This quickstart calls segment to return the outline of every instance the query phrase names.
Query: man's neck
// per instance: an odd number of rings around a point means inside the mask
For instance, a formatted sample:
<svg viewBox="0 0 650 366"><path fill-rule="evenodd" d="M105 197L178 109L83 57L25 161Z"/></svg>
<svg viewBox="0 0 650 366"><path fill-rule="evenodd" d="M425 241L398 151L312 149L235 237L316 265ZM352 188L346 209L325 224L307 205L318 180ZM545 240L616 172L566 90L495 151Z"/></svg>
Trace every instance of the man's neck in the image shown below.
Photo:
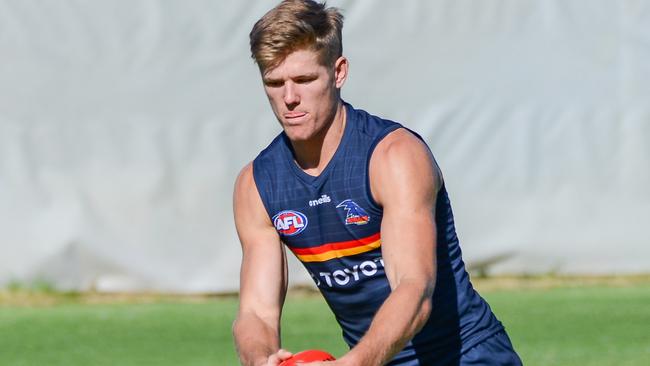
<svg viewBox="0 0 650 366"><path fill-rule="evenodd" d="M296 162L300 168L308 174L314 176L318 176L325 168L331 160L341 141L345 130L346 122L346 112L343 103L339 102L334 115L332 122L317 135L312 139L304 141L292 141L292 146L294 151Z"/></svg>

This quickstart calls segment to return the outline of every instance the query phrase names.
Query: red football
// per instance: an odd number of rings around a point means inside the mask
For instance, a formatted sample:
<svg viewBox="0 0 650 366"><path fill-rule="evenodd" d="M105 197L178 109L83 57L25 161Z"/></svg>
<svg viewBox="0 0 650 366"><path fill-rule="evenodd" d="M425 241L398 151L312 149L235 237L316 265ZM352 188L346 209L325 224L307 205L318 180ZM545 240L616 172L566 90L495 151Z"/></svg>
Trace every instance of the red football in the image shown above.
<svg viewBox="0 0 650 366"><path fill-rule="evenodd" d="M326 352L318 350L304 350L306 351L299 352L295 354L290 358L282 362L279 366L293 366L297 364L295 363L301 362L305 363L309 362L322 361L332 361L336 359L330 354Z"/></svg>

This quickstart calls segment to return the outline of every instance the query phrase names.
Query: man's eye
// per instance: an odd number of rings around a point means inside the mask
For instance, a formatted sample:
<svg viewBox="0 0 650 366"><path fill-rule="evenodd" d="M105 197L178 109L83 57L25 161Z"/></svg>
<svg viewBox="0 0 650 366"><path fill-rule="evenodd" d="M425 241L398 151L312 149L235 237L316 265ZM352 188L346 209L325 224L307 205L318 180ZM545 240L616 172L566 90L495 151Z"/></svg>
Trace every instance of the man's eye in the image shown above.
<svg viewBox="0 0 650 366"><path fill-rule="evenodd" d="M266 81L264 84L268 87L274 88L281 87L283 84L283 82L279 81Z"/></svg>
<svg viewBox="0 0 650 366"><path fill-rule="evenodd" d="M301 78L296 80L295 81L295 82L301 84L305 84L310 82L316 79L312 78Z"/></svg>

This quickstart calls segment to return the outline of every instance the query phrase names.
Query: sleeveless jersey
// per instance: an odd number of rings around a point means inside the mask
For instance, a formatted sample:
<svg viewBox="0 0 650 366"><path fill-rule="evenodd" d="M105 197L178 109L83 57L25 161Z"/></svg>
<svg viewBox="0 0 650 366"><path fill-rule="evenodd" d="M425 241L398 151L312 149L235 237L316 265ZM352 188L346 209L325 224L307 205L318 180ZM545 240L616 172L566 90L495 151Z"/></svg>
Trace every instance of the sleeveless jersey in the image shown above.
<svg viewBox="0 0 650 366"><path fill-rule="evenodd" d="M284 244L302 262L326 300L342 329L344 339L351 348L357 343L367 330L375 314L391 291L384 269L381 248L381 232L382 209L374 200L370 192L368 169L370 158L376 145L389 133L403 127L399 124L373 116L346 103L346 122L342 139L331 160L319 176L309 176L295 163L290 142L283 132L253 161L254 179L264 205ZM502 329L502 325L495 317L487 304L472 287L462 259L447 192L444 186L438 192L435 214L437 229L437 276L430 317L423 328L388 365L443 365L455 362L463 352ZM405 216L403 230L409 230L409 218Z"/></svg>

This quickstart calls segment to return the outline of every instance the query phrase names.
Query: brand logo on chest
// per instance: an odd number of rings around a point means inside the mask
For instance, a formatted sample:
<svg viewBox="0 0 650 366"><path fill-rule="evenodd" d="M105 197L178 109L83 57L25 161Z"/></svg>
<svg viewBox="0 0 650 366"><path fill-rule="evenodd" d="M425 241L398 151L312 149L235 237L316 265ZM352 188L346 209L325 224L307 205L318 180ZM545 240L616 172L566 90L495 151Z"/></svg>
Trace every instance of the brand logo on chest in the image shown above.
<svg viewBox="0 0 650 366"><path fill-rule="evenodd" d="M296 235L300 233L305 230L308 224L307 217L302 213L297 211L289 210L285 210L276 214L272 219L274 225L279 234L286 236L291 236Z"/></svg>
<svg viewBox="0 0 650 366"><path fill-rule="evenodd" d="M331 202L331 198L328 195L324 194L322 196L317 199L309 201L309 206L313 207L316 206L326 203L330 203Z"/></svg>

